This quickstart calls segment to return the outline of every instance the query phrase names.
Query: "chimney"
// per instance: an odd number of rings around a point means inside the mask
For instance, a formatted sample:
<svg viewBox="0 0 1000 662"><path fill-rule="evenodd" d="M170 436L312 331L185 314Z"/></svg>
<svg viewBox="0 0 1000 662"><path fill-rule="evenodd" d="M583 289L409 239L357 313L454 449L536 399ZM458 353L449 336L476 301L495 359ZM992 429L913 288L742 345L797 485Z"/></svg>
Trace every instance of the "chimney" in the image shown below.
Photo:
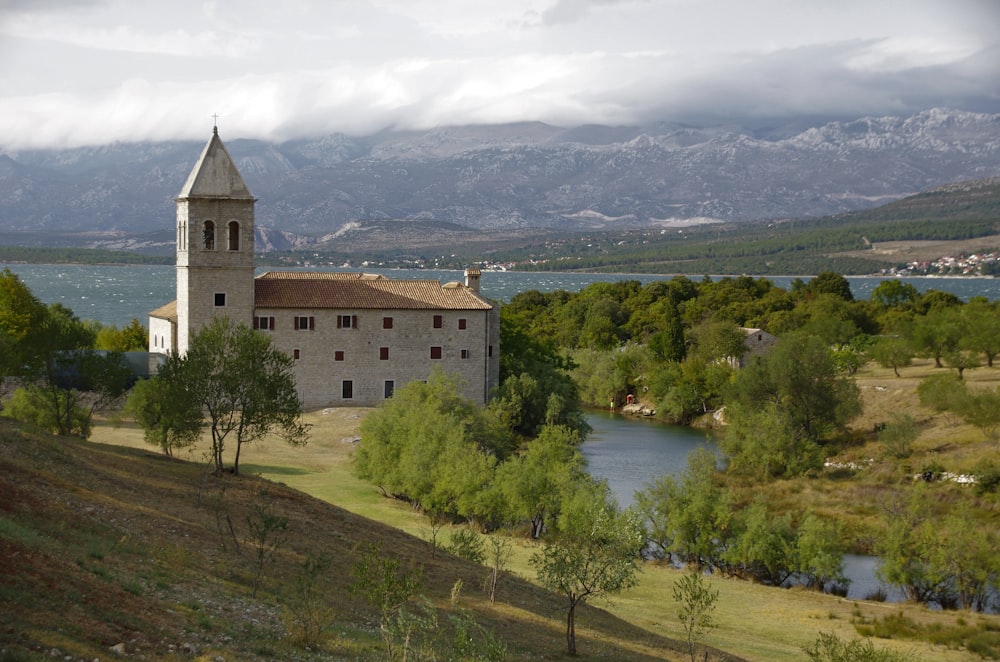
<svg viewBox="0 0 1000 662"><path fill-rule="evenodd" d="M481 273L480 269L474 268L469 268L465 270L465 286L478 293L480 290L480 281Z"/></svg>

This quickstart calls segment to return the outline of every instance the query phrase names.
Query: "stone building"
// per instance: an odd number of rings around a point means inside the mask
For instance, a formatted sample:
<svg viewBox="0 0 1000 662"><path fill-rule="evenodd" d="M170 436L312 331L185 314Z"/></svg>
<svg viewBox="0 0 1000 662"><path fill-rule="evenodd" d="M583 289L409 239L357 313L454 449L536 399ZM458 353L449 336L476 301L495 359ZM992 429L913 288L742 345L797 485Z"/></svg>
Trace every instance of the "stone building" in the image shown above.
<svg viewBox="0 0 1000 662"><path fill-rule="evenodd" d="M426 379L434 367L461 377L467 398L484 403L499 379L499 308L479 293L480 270L467 269L464 283L441 283L435 280L399 280L371 274L327 272L269 272L254 276L254 199L215 130L176 199L176 300L149 313L149 352L186 352L192 334L220 314L271 335L274 345L294 358L298 392L306 408L343 405L372 406L391 396L394 390L411 381Z"/></svg>

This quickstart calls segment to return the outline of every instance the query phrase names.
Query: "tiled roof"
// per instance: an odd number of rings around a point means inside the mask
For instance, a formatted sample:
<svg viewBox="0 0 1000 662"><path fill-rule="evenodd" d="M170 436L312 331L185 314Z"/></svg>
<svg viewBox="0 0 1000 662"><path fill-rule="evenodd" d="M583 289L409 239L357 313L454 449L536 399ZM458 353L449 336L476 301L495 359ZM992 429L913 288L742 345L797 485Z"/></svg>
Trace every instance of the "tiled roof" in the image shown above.
<svg viewBox="0 0 1000 662"><path fill-rule="evenodd" d="M150 316L165 319L176 323L177 319L177 301L175 300L154 310L149 313Z"/></svg>
<svg viewBox="0 0 1000 662"><path fill-rule="evenodd" d="M394 310L417 309L466 310L490 310L493 305L465 286L450 283L444 286L437 280L397 280L369 274L333 272L268 272L255 278L255 305L258 309L275 308L376 309Z"/></svg>

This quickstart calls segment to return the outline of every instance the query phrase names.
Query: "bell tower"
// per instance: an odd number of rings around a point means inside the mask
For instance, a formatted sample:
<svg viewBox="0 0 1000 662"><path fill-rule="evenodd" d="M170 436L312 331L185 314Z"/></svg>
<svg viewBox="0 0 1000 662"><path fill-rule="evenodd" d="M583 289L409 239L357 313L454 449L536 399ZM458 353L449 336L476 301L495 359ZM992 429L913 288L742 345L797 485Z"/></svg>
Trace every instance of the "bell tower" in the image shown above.
<svg viewBox="0 0 1000 662"><path fill-rule="evenodd" d="M182 354L188 351L190 336L217 316L223 315L238 323L252 324L254 307L254 208L256 200L250 192L214 127L212 135L175 201L176 205L177 351Z"/></svg>

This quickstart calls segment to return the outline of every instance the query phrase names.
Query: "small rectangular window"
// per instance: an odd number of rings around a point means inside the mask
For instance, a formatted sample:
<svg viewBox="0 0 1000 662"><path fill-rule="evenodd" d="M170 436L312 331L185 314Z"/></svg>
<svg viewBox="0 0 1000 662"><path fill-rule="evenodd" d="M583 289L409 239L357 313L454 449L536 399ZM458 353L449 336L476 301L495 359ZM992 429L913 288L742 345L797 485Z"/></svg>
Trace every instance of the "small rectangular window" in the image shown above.
<svg viewBox="0 0 1000 662"><path fill-rule="evenodd" d="M393 327L393 318L391 317L383 317L383 329L392 329Z"/></svg>
<svg viewBox="0 0 1000 662"><path fill-rule="evenodd" d="M432 346L430 349L430 358L436 360L442 358L442 347L438 346Z"/></svg>
<svg viewBox="0 0 1000 662"><path fill-rule="evenodd" d="M470 358L470 351L467 349L462 349L461 352L461 359L465 360Z"/></svg>
<svg viewBox="0 0 1000 662"><path fill-rule="evenodd" d="M433 328L438 329L443 327L443 315L433 315Z"/></svg>
<svg viewBox="0 0 1000 662"><path fill-rule="evenodd" d="M226 306L226 293L214 293L214 305L217 307L222 307Z"/></svg>
<svg viewBox="0 0 1000 662"><path fill-rule="evenodd" d="M384 398L388 399L392 397L394 392L394 380L386 380L384 383Z"/></svg>
<svg viewBox="0 0 1000 662"><path fill-rule="evenodd" d="M342 395L343 399L353 399L353 380L344 380L342 383Z"/></svg>
<svg viewBox="0 0 1000 662"><path fill-rule="evenodd" d="M491 344L489 345L488 346L488 357L491 358L493 357L493 345Z"/></svg>
<svg viewBox="0 0 1000 662"><path fill-rule="evenodd" d="M467 319L465 318L459 318L458 321L458 329L461 330L466 330L467 328Z"/></svg>
<svg viewBox="0 0 1000 662"><path fill-rule="evenodd" d="M299 360L300 358L300 350L296 348L297 349L293 349L293 359L295 360Z"/></svg>
<svg viewBox="0 0 1000 662"><path fill-rule="evenodd" d="M379 356L380 360L389 360L389 347L379 347Z"/></svg>
<svg viewBox="0 0 1000 662"><path fill-rule="evenodd" d="M357 328L358 324L356 315L337 315L337 328L349 329L353 328Z"/></svg>
<svg viewBox="0 0 1000 662"><path fill-rule="evenodd" d="M264 330L275 330L275 320L273 316L255 316L253 329Z"/></svg>
<svg viewBox="0 0 1000 662"><path fill-rule="evenodd" d="M294 321L294 330L315 330L315 318L312 316L295 316Z"/></svg>
<svg viewBox="0 0 1000 662"><path fill-rule="evenodd" d="M344 351L340 350L336 350L334 353L334 360L340 362L345 360L345 358Z"/></svg>

